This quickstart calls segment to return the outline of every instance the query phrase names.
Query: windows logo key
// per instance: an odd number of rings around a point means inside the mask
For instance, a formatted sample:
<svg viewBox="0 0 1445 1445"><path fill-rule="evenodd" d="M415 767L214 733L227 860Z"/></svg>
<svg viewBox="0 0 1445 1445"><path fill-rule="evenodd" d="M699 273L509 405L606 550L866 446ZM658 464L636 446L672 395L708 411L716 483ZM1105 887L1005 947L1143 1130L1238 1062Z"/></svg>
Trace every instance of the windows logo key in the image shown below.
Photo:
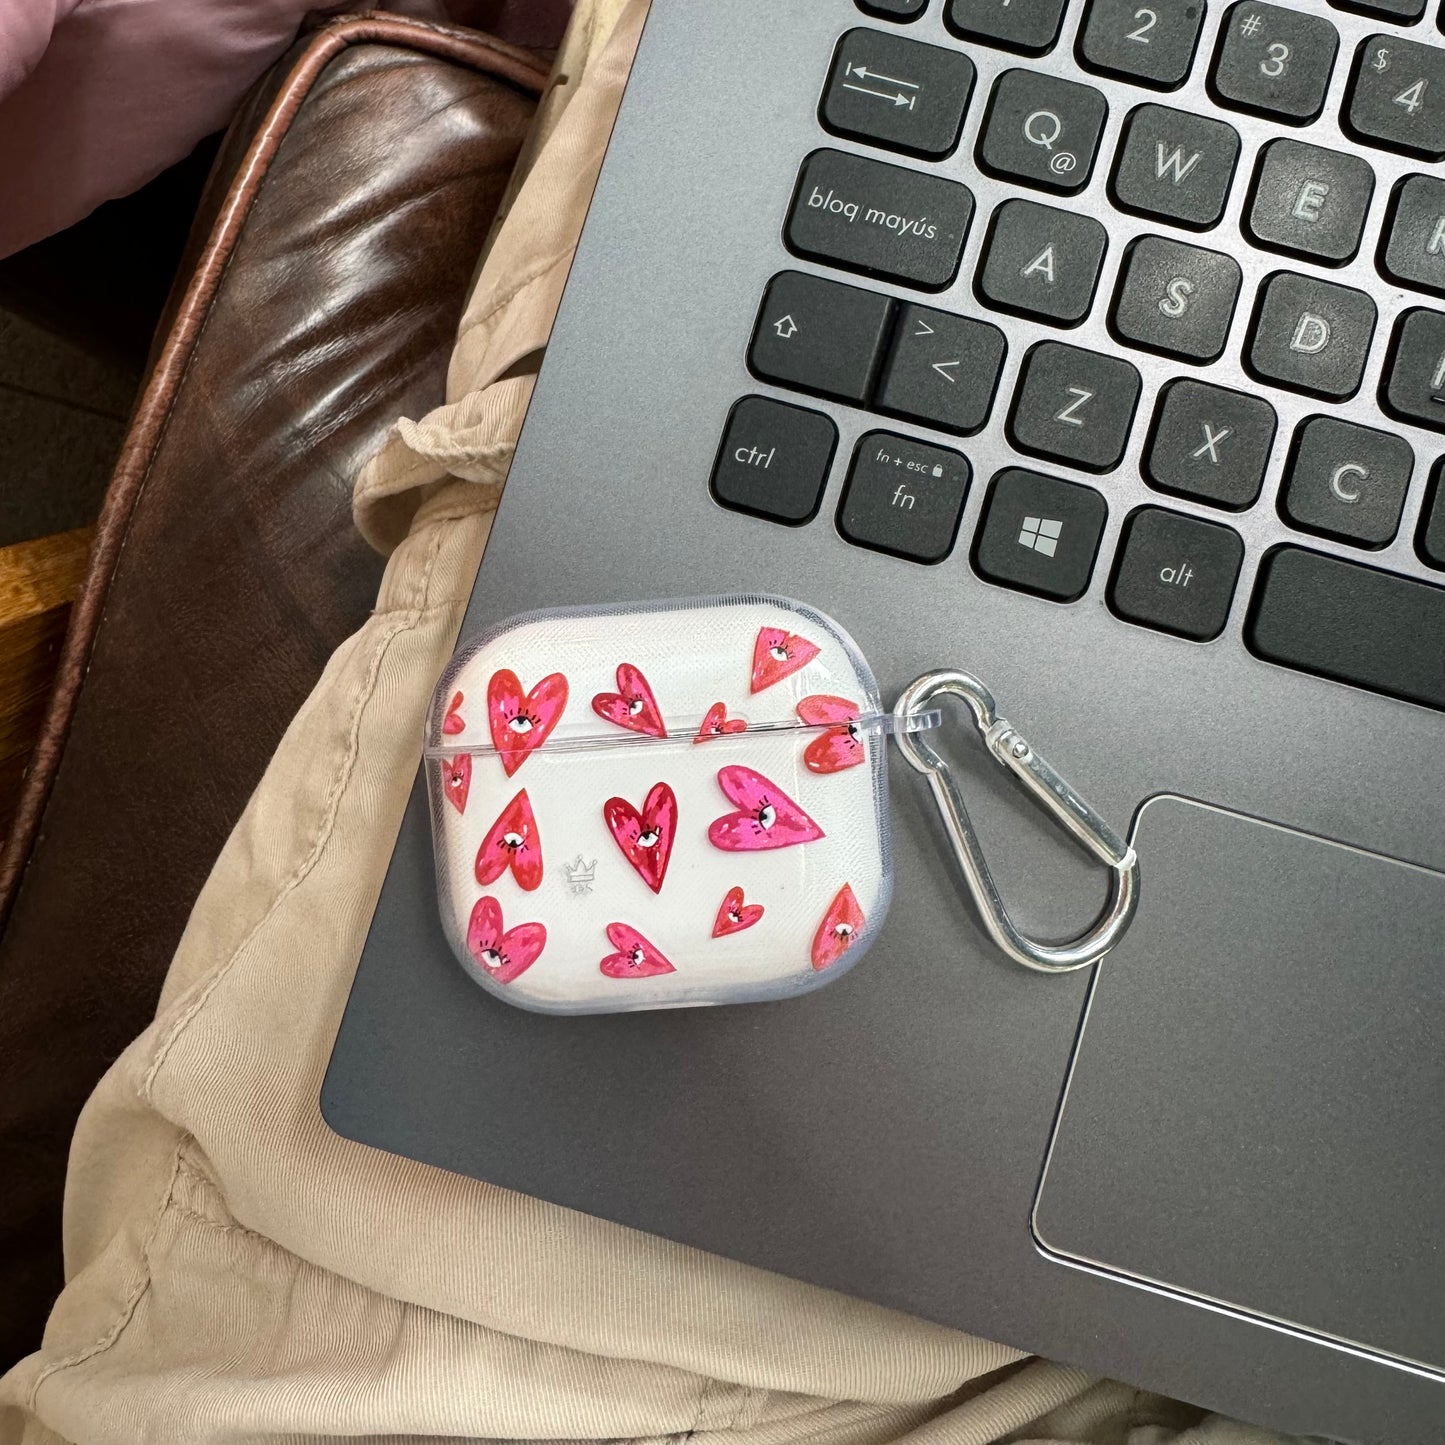
<svg viewBox="0 0 1445 1445"><path fill-rule="evenodd" d="M1063 526L1062 520L1025 516L1022 521L1018 544L1049 557L1055 556Z"/></svg>

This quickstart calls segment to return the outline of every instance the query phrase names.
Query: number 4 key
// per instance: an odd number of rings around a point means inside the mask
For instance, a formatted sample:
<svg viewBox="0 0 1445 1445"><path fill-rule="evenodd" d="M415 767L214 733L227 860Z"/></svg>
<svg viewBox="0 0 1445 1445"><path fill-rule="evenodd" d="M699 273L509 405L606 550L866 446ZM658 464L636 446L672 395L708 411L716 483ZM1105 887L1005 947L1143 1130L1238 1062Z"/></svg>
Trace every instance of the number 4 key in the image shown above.
<svg viewBox="0 0 1445 1445"><path fill-rule="evenodd" d="M1430 46L1388 35L1375 35L1361 43L1346 105L1346 118L1349 128L1368 143L1436 160L1445 159L1445 48Z"/></svg>

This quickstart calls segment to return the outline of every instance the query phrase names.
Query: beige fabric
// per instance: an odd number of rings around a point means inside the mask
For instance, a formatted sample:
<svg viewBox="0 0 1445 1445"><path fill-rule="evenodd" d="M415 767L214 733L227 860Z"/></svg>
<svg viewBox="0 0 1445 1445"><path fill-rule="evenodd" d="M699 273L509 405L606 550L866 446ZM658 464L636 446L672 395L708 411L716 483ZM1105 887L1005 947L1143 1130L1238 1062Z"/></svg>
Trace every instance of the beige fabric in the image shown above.
<svg viewBox="0 0 1445 1445"><path fill-rule="evenodd" d="M353 1144L327 1131L316 1106L322 1074L419 755L424 705L453 644L530 381L500 380L541 347L642 14L638 4L584 3L565 62L570 79L547 103L547 140L494 245L463 328L447 407L398 433L357 486L357 514L370 535L395 546L373 618L339 651L293 724L197 903L150 1029L116 1062L85 1109L74 1141L66 1206L67 1284L38 1351L0 1380L0 1442L205 1442L339 1440L724 1440L745 1445L977 1445L1007 1439L1087 1441L1105 1445L1263 1445L1276 1438L960 1334Z"/></svg>

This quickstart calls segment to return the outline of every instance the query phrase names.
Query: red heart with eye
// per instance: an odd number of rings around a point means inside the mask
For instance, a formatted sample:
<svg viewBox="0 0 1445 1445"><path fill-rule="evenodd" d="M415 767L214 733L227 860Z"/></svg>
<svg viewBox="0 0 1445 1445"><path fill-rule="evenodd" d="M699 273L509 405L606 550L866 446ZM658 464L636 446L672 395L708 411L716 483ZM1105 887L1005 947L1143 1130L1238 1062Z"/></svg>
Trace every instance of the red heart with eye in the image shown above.
<svg viewBox="0 0 1445 1445"><path fill-rule="evenodd" d="M459 813L464 813L468 797L472 770L472 757L468 752L441 759L441 770L444 795Z"/></svg>
<svg viewBox="0 0 1445 1445"><path fill-rule="evenodd" d="M618 664L615 675L618 693L598 693L592 700L592 707L599 716L629 730L660 738L667 736L662 716L649 685L640 670L630 663Z"/></svg>
<svg viewBox="0 0 1445 1445"><path fill-rule="evenodd" d="M797 672L818 656L821 649L815 644L796 634L789 633L779 628L764 628L759 631L754 648L751 679L751 692L756 693Z"/></svg>
<svg viewBox="0 0 1445 1445"><path fill-rule="evenodd" d="M523 923L504 931L501 906L494 898L483 896L475 904L470 918L467 936L467 950L490 978L500 984L510 983L534 963L543 950L547 936L545 926L538 922Z"/></svg>
<svg viewBox="0 0 1445 1445"><path fill-rule="evenodd" d="M608 925L606 930L609 940L618 951L604 957L599 964L601 972L608 977L623 979L655 976L675 972L675 968L658 949L633 928L626 924L614 922Z"/></svg>
<svg viewBox="0 0 1445 1445"><path fill-rule="evenodd" d="M739 932L751 927L762 918L765 908L761 905L744 903L744 893L742 887L736 886L728 891L717 913L711 936L716 938Z"/></svg>
<svg viewBox="0 0 1445 1445"><path fill-rule="evenodd" d="M827 695L813 695L798 702L796 710L802 721L813 726L835 724L811 740L804 751L804 763L811 771L824 774L836 772L863 763L865 756L864 745L854 725L861 714L858 706L846 699Z"/></svg>
<svg viewBox="0 0 1445 1445"><path fill-rule="evenodd" d="M534 750L540 747L560 719L568 699L568 685L563 674L555 673L543 678L530 692L524 692L516 673L502 668L491 677L488 687L488 717L491 737L507 775L512 776Z"/></svg>
<svg viewBox="0 0 1445 1445"><path fill-rule="evenodd" d="M719 770L717 777L720 789L740 810L716 819L709 825L708 836L714 846L727 851L749 851L775 849L823 838L824 831L803 809L772 782L752 769L741 765L732 765Z"/></svg>
<svg viewBox="0 0 1445 1445"><path fill-rule="evenodd" d="M543 863L539 833L527 793L523 788L507 805L484 838L475 859L475 875L479 884L487 887L510 868L519 886L526 891L533 891L542 883Z"/></svg>
<svg viewBox="0 0 1445 1445"><path fill-rule="evenodd" d="M816 970L822 970L837 962L854 943L865 922L864 916L850 885L844 884L827 909L814 936L811 952L812 967Z"/></svg>
<svg viewBox="0 0 1445 1445"><path fill-rule="evenodd" d="M728 718L725 704L720 701L714 703L709 709L693 741L696 744L721 736L741 733L747 730L747 722L741 718Z"/></svg>
<svg viewBox="0 0 1445 1445"><path fill-rule="evenodd" d="M458 710L464 702L464 694L459 690L452 698L442 722L441 732L446 735L457 735L465 730L466 723L459 714Z"/></svg>
<svg viewBox="0 0 1445 1445"><path fill-rule="evenodd" d="M603 814L608 828L623 853L653 893L661 891L675 837L678 812L676 799L670 785L659 781L649 792L640 811L625 799L612 797L603 805Z"/></svg>

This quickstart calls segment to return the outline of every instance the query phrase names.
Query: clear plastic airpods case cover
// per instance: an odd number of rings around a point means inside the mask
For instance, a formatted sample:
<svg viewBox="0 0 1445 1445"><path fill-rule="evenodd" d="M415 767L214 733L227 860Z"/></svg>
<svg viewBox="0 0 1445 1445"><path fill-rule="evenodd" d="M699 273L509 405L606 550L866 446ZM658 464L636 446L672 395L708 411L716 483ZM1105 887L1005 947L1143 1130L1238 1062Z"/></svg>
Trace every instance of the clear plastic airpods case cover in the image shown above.
<svg viewBox="0 0 1445 1445"><path fill-rule="evenodd" d="M872 673L853 642L832 618L797 602L766 596L740 596L610 608L535 612L512 619L457 651L438 686L428 720L426 753L441 920L460 965L487 990L523 1008L556 1013L589 1013L776 999L806 992L846 972L864 953L884 921L891 887L886 789L886 726Z"/></svg>

